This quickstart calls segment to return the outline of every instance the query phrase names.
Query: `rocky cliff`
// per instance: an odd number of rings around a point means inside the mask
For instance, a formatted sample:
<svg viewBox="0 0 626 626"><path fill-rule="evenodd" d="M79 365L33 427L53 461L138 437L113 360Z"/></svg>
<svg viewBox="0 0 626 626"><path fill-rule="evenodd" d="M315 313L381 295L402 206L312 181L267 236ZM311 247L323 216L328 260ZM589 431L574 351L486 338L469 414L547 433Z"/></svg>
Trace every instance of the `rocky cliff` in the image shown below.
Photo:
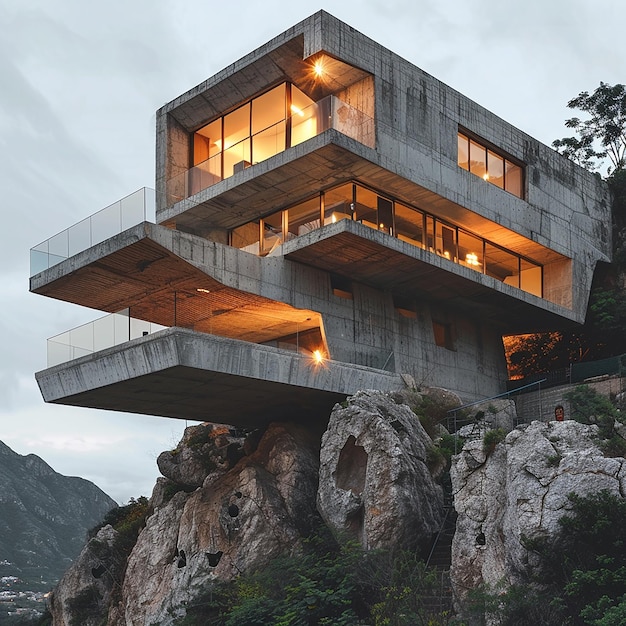
<svg viewBox="0 0 626 626"><path fill-rule="evenodd" d="M92 483L81 478L64 476L56 472L38 456L32 454L25 456L19 455L0 441L0 561L7 561L14 565L12 571L27 580L33 578L54 581L58 580L69 564L79 553L84 544L87 530L97 524L106 512L118 504Z"/></svg>
<svg viewBox="0 0 626 626"><path fill-rule="evenodd" d="M461 402L440 389L422 393L386 394L365 390L335 406L323 435L299 423L274 423L261 432L243 433L222 425L205 424L188 428L178 448L162 453L157 462L162 475L142 513L146 517L137 536L128 532L137 519L103 527L91 540L55 590L51 603L55 626L94 625L122 626L169 625L184 617L215 585L263 568L280 555L301 555L305 536L322 522L341 540L352 537L368 550L408 548L425 556L445 517L441 444L448 437L439 424L450 406ZM477 407L456 424L469 440L453 459L450 471L457 522L452 547L451 579L458 607L471 589L528 582L538 564L536 554L527 549L529 539L553 536L570 505L569 492L581 495L607 490L620 496L626 492L626 463L623 458L606 458L598 444L598 426L571 421L527 424L517 427L513 402L500 401ZM429 437L417 414L429 428Z"/></svg>
<svg viewBox="0 0 626 626"><path fill-rule="evenodd" d="M107 624L111 626L156 624L167 625L185 614L186 608L215 581L226 581L259 568L280 554L297 553L303 539L322 517L337 535L352 535L366 547L413 547L431 538L442 518L442 490L429 469L428 454L434 444L407 403L420 404L419 394L394 397L376 392L360 392L342 406L336 405L322 440L313 429L289 423L274 423L261 433L241 433L224 426L208 424L188 428L177 449L163 453L157 461L162 475L154 489L145 525L121 566L120 531L107 525L91 540L55 590L51 603L55 626Z"/></svg>
<svg viewBox="0 0 626 626"><path fill-rule="evenodd" d="M517 428L508 434L504 440L491 448L485 446L482 440L468 442L461 453L453 459L451 472L455 506L458 517L452 552L452 578L457 598L461 601L469 591L483 584L492 588L528 582L539 564L535 553L526 547L534 540L556 535L559 529L559 520L571 509L570 492L585 496L605 490L622 498L626 493L626 462L622 457L606 458L598 446L598 426L569 421L535 422Z"/></svg>

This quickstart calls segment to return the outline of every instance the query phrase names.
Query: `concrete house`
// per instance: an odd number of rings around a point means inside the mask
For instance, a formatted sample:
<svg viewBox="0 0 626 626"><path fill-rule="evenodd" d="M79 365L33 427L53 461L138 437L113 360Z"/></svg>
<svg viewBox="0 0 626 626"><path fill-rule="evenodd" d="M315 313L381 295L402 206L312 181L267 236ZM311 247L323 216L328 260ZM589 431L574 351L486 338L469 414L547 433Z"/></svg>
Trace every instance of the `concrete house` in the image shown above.
<svg viewBox="0 0 626 626"><path fill-rule="evenodd" d="M278 418L305 419L328 412L334 403L362 388L393 390L410 384L448 387L469 401L500 393L507 377L501 335L559 328L584 320L595 264L610 259L610 203L604 182L326 12L320 11L161 108L156 115L156 193L143 189L32 249L31 291L113 314L50 340L48 368L35 375L46 402L247 425ZM155 199L155 222L146 219L146 208Z"/></svg>

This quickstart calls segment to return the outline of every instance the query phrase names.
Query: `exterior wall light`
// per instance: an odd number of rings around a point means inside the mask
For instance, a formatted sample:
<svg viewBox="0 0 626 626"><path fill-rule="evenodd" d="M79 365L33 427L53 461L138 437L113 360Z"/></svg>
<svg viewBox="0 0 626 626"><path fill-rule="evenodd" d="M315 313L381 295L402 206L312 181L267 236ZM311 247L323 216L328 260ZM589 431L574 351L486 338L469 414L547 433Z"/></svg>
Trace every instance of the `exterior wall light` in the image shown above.
<svg viewBox="0 0 626 626"><path fill-rule="evenodd" d="M317 349L312 353L312 357L315 364L320 364L323 362L324 358L323 354L322 354L321 350Z"/></svg>

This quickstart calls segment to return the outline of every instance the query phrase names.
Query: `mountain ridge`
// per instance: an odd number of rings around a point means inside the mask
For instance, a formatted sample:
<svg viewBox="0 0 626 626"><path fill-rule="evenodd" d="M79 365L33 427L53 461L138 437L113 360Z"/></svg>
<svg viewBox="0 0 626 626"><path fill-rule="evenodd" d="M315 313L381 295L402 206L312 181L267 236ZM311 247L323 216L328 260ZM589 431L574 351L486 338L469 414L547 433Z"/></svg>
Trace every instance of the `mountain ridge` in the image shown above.
<svg viewBox="0 0 626 626"><path fill-rule="evenodd" d="M87 530L100 522L106 512L118 504L98 487L86 479L60 474L36 454L20 455L0 440L0 562L10 562L12 571L22 579L45 579L51 581L57 580L80 551L84 543Z"/></svg>

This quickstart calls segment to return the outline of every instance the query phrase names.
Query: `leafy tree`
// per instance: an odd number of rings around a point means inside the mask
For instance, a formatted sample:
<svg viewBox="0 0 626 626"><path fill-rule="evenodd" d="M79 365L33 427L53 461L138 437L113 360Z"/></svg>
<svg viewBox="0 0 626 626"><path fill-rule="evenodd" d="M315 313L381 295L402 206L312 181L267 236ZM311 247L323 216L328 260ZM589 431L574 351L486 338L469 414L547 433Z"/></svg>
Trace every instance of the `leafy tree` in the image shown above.
<svg viewBox="0 0 626 626"><path fill-rule="evenodd" d="M553 141L553 147L569 158L590 170L598 168L597 161L608 157L612 164L608 172L622 170L626 165L626 87L622 84L611 85L601 82L599 87L591 93L584 91L567 103L568 108L577 109L587 114L588 118L583 120L576 116L566 120L565 125L576 132L576 136Z"/></svg>

